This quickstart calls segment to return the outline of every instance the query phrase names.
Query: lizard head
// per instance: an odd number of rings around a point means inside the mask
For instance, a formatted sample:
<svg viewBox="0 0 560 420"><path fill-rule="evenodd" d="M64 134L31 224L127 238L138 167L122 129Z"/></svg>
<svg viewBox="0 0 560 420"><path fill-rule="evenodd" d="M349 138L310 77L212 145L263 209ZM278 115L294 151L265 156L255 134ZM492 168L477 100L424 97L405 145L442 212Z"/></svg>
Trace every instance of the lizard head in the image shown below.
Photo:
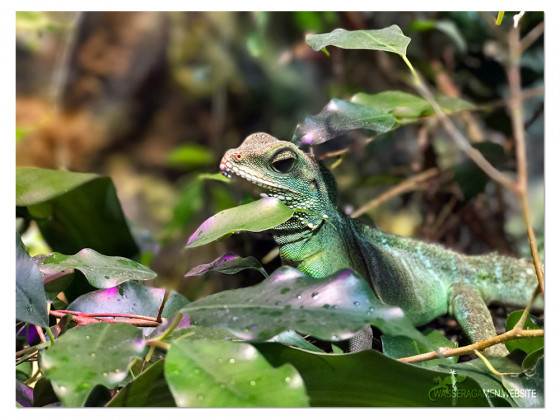
<svg viewBox="0 0 560 420"><path fill-rule="evenodd" d="M220 165L220 170L224 176L230 178L234 175L243 179L263 190L260 195L264 197L268 196L277 198L290 208L308 210L322 217L328 216L330 205L329 201L334 194L325 181L324 170L311 155L305 153L292 143L287 141L281 141L266 133L256 133L247 137L238 148L228 150L222 159ZM297 218L304 224L313 229L317 223L317 218L305 213L298 213Z"/></svg>

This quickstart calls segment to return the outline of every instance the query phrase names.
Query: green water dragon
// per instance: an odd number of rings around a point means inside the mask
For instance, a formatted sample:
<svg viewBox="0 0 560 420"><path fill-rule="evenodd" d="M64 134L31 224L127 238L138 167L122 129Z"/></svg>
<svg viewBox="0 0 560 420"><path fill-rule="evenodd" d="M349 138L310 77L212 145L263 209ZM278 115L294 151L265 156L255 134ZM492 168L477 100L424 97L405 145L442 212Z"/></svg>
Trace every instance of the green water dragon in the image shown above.
<svg viewBox="0 0 560 420"><path fill-rule="evenodd" d="M338 209L336 186L333 176L323 164L291 142L279 140L267 133L255 133L246 138L239 147L226 152L220 164L221 173L229 178L236 175L262 189L261 196L276 197L292 209L304 209L310 212L297 212L287 221L270 231L279 247L283 263L297 268L304 273L313 277L324 277L346 268L352 268L368 281L377 299L383 303L400 307L415 325L420 326L448 312L455 318L470 341L475 342L490 338L497 334L487 305L494 302L519 307L527 304L537 284L536 274L528 261L499 255L469 256L458 253L438 245L385 233L349 217ZM350 340L350 351L371 348L371 329L365 329ZM485 350L486 355L504 355L508 352L502 343ZM542 300L534 304L542 309Z"/></svg>

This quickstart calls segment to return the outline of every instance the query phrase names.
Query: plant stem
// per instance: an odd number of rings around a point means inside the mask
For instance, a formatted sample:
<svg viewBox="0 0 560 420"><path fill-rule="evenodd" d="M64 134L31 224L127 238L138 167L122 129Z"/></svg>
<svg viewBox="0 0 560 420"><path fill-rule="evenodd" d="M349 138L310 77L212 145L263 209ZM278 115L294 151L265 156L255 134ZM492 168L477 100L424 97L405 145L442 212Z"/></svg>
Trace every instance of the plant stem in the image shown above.
<svg viewBox="0 0 560 420"><path fill-rule="evenodd" d="M35 325L35 328L39 336L40 340L44 343L48 342L47 341L43 331L41 327L37 325Z"/></svg>
<svg viewBox="0 0 560 420"><path fill-rule="evenodd" d="M398 359L400 362L415 363L436 359L440 357L444 357L457 356L472 353L476 350L479 351L497 344L503 342L521 338L532 337L544 337L544 330L540 329L536 330L521 330L521 331L512 329L503 334L467 346L456 348L440 348L437 352L435 351Z"/></svg>
<svg viewBox="0 0 560 420"><path fill-rule="evenodd" d="M511 94L509 105L511 117L513 135L515 140L516 149L517 171L517 194L521 202L523 216L525 221L536 274L538 279L541 292L544 297L544 273L532 224L529 202L528 201L528 186L527 161L523 111L523 104L521 86L521 81L520 62L522 51L522 46L520 40L519 28L515 27L511 29L509 39L510 55L506 70L507 77Z"/></svg>
<svg viewBox="0 0 560 420"><path fill-rule="evenodd" d="M70 314L85 317L99 318L100 317L110 317L117 318L117 317L138 319L156 322L158 318L154 317L133 314L117 313L90 313L74 311L64 310L51 310L50 314L58 318L61 315Z"/></svg>
<svg viewBox="0 0 560 420"><path fill-rule="evenodd" d="M45 329L49 338L49 343L50 341L49 347L54 343L55 339L53 334L50 328L46 327L48 328Z"/></svg>
<svg viewBox="0 0 560 420"><path fill-rule="evenodd" d="M154 341L161 342L178 326L183 316L183 314L182 313L178 313L169 327L161 334L157 337L153 339ZM148 362L151 358L155 350L156 345L151 345L149 351L144 360L146 362Z"/></svg>

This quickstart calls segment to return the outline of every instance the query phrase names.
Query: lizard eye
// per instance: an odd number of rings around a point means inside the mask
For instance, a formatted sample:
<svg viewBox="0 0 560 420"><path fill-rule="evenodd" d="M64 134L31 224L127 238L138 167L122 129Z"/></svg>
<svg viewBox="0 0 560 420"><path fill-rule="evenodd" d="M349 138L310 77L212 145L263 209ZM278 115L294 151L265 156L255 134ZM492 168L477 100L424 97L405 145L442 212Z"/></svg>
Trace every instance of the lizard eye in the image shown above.
<svg viewBox="0 0 560 420"><path fill-rule="evenodd" d="M288 149L284 149L274 155L270 162L272 168L278 172L282 173L286 173L292 170L294 166L297 161L297 156L292 150Z"/></svg>

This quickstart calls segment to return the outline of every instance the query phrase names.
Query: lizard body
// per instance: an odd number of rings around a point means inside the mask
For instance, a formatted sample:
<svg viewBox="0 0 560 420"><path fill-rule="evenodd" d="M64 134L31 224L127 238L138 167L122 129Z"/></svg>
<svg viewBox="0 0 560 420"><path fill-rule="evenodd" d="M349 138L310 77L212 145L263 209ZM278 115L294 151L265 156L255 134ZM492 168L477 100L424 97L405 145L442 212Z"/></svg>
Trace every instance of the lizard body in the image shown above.
<svg viewBox="0 0 560 420"><path fill-rule="evenodd" d="M336 184L330 172L319 162L289 142L279 140L265 133L256 133L246 138L240 147L226 151L219 168L226 177L236 175L260 187L266 192L260 195L276 197L293 209L303 209L309 212L296 212L292 218L270 231L278 245L283 263L294 266L304 273L313 277L324 277L346 268L353 268L368 281L376 297L383 303L400 307L415 325L422 325L448 312L453 315L469 339L474 343L497 335L487 305L493 302L522 307L527 304L537 283L534 271L526 261L494 254L483 256L467 256L437 245L385 233L348 217L337 209ZM508 350L501 344L487 349L486 354L505 354ZM362 343L352 347L359 349L368 347Z"/></svg>

